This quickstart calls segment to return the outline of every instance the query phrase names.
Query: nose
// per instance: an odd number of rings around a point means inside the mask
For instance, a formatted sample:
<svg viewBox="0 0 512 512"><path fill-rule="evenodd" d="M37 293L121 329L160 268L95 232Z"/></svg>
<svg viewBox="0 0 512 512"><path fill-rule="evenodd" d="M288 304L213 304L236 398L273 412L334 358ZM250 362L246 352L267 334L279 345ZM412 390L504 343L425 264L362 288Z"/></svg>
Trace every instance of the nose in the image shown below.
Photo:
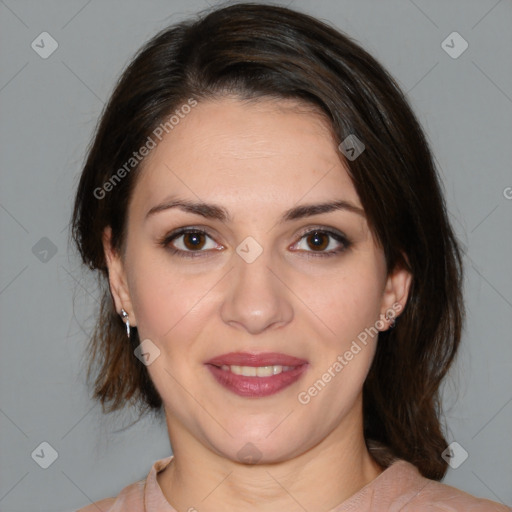
<svg viewBox="0 0 512 512"><path fill-rule="evenodd" d="M292 294L283 282L285 280L271 260L270 255L265 251L254 261L249 263L237 254L233 255L234 267L230 274L226 295L221 307L221 316L223 321L232 327L244 330L253 335L263 332L268 329L273 329L284 326L292 320L294 312L290 299Z"/></svg>

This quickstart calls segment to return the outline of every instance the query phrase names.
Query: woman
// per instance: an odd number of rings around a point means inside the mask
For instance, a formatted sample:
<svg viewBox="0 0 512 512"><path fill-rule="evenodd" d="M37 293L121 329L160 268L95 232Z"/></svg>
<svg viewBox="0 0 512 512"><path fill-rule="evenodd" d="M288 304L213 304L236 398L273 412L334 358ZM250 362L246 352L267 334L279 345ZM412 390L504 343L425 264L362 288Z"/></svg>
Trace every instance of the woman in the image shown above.
<svg viewBox="0 0 512 512"><path fill-rule="evenodd" d="M102 117L78 187L73 218L74 237L84 262L108 283L91 346L91 363L99 363L94 396L111 412L131 402L145 412L164 413L174 455L156 461L146 480L129 485L118 496L87 506L81 511L267 511L508 510L506 506L473 497L438 482L446 474L446 443L440 422L438 389L456 354L463 320L461 255L447 216L438 178L422 130L395 82L370 55L345 36L311 17L276 6L240 4L212 11L200 19L170 27L148 42L123 74Z"/></svg>

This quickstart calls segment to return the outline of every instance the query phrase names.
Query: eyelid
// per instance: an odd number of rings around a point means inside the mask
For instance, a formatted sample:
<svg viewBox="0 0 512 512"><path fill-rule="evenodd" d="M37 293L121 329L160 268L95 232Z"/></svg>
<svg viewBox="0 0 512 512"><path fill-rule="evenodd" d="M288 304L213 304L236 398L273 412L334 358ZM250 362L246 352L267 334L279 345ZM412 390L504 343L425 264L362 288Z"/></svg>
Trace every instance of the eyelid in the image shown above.
<svg viewBox="0 0 512 512"><path fill-rule="evenodd" d="M338 236L347 240L348 242L348 237L341 231L335 228L322 225L311 225L302 229L297 236L303 237L303 236L312 232L318 231L330 234L334 234Z"/></svg>

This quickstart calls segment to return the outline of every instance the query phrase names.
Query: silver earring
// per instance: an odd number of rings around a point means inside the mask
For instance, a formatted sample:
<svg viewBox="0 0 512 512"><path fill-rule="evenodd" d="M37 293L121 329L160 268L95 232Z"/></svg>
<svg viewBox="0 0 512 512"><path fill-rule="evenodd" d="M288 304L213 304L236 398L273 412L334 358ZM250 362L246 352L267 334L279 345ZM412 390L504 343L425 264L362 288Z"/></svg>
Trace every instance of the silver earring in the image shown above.
<svg viewBox="0 0 512 512"><path fill-rule="evenodd" d="M121 314L126 325L127 335L128 339L130 336L130 325L128 316L127 312L123 309L121 310Z"/></svg>
<svg viewBox="0 0 512 512"><path fill-rule="evenodd" d="M386 315L386 319L389 323L389 329L391 329L395 326L396 318L396 317L397 316L389 314L391 315Z"/></svg>

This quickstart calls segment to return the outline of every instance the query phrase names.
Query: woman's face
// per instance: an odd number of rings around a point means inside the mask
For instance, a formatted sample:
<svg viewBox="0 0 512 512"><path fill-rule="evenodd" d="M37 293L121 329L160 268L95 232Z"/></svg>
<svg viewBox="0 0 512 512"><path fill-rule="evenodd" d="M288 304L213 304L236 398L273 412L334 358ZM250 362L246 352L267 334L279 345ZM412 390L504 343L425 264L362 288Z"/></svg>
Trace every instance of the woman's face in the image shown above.
<svg viewBox="0 0 512 512"><path fill-rule="evenodd" d="M401 270L387 276L385 257L371 235L362 206L325 121L293 101L262 100L245 103L232 97L198 103L149 154L129 206L126 252L122 260L106 248L109 259L111 285L118 312L123 306L137 330L149 359L148 371L164 403L170 436L185 435L218 454L233 460L278 461L295 457L321 442L327 443L362 430L361 414L362 387L377 346L376 329L387 329L390 322L381 320L387 311L397 313L405 303L409 282L408 274Z"/></svg>

